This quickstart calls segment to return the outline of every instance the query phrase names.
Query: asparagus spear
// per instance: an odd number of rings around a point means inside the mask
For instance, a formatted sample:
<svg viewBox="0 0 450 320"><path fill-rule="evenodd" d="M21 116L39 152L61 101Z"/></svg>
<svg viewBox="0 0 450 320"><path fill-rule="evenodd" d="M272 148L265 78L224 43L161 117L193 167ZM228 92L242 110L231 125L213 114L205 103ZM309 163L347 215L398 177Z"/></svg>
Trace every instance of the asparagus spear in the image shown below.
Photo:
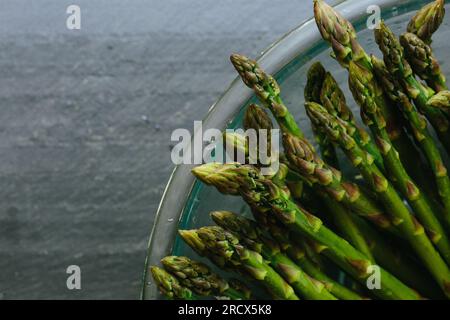
<svg viewBox="0 0 450 320"><path fill-rule="evenodd" d="M314 196L315 191L308 185L305 185L301 177L291 171L289 171L285 165L281 162L279 172L271 179L284 188L285 184L289 189L294 199L300 200L304 203L311 204L311 201L305 195L309 194ZM243 123L244 129L255 129L258 133L260 129L265 129L269 131L273 128L272 122L267 113L257 105L253 104L248 107L244 116ZM248 163L250 163L250 154L253 153L249 150L250 146L246 142L244 138L234 133L226 133L225 136L229 136L225 140L227 146L231 144L233 149L238 150L243 154L247 156ZM344 233L349 238L346 238L357 246L357 248L370 255L370 251L363 249L368 249L366 243L357 230L355 230L355 227L347 224ZM334 215L335 219L339 221L342 221L338 215ZM279 175L281 171L283 174ZM314 197L313 201L316 202Z"/></svg>
<svg viewBox="0 0 450 320"><path fill-rule="evenodd" d="M245 272L253 278L261 283L270 291L274 298L278 299L293 300L299 300L292 287L274 270L266 263L260 254L243 246L239 241L237 237L230 233L219 227L203 227L197 230L184 231L187 232L194 231L203 241L208 250L215 252L232 265Z"/></svg>
<svg viewBox="0 0 450 320"><path fill-rule="evenodd" d="M349 211L340 204L340 202L345 204L380 227L397 235L397 230L392 226L388 218L378 209L376 204L368 197L363 193L361 193L358 186L350 182L340 182L341 176L340 172L331 167L325 167L326 165L322 160L315 155L314 149L305 139L299 139L304 146L304 150L309 150L301 154L307 158L311 155L312 157L306 161L313 159L318 163L321 168L314 174L307 172L301 170L302 166L293 166L293 170L298 172L307 183L307 185L315 194L317 198L316 200L323 204L331 214L332 220L347 241L348 240L354 246L368 257L373 259L371 251L367 241L354 223ZM304 161L295 153L296 147L287 143L284 148L290 152L290 158L293 159L293 163L298 163ZM327 169L333 177L333 182L323 181L321 175L326 176Z"/></svg>
<svg viewBox="0 0 450 320"><path fill-rule="evenodd" d="M445 294L450 297L450 271L442 258L434 248L430 240L425 233L422 226L409 211L389 181L382 173L374 163L372 157L360 148L351 136L346 132L349 128L345 126L345 122L327 113L325 109L317 104L309 103L308 108L309 112L313 113L317 126L320 123L334 141L339 144L353 165L358 168L366 180L378 195L378 199L382 202L385 207L387 212L391 215L397 227L413 248L420 259L434 277L436 281L441 287Z"/></svg>
<svg viewBox="0 0 450 320"><path fill-rule="evenodd" d="M370 58L358 42L355 31L351 23L343 17L330 6L321 0L315 0L314 5L314 12L317 25L323 38L330 43L334 53L335 58L343 67L348 68L350 61L354 61L363 66L368 70L372 71L372 66ZM423 174L421 163L416 159L420 159L420 155L401 126L401 116L398 111L390 107L385 95L381 94L376 97L386 122L386 129L395 147L400 153L402 160L409 172L411 172L417 181L427 181ZM381 87L377 91L382 92Z"/></svg>
<svg viewBox="0 0 450 320"><path fill-rule="evenodd" d="M439 150L434 142L433 138L427 128L427 122L410 101L403 92L398 83L386 69L382 61L372 56L372 59L378 79L384 84L385 90L389 95L393 101L396 101L398 107L400 108L408 122L414 137L417 143L421 148L434 174L434 179L438 188L441 200L445 208L444 210L436 210L442 212L447 223L450 225L450 181L441 155ZM437 95L443 95L443 93Z"/></svg>
<svg viewBox="0 0 450 320"><path fill-rule="evenodd" d="M354 221L363 234L364 234L371 246L371 250L378 263L404 283L412 288L416 289L420 294L430 298L442 299L443 295L441 290L429 275L426 269L425 269L409 256L409 249L407 255L397 239L391 239L377 232L365 221L355 216Z"/></svg>
<svg viewBox="0 0 450 320"><path fill-rule="evenodd" d="M272 150L270 150L271 146L271 137L270 132L273 128L273 124L271 119L265 110L255 104L251 104L247 109L244 115L243 126L245 130L252 129L256 130L258 134L262 130L267 130L267 138L269 139L266 144L268 150L267 154L270 154L275 160L275 157L284 158L284 154L271 154ZM302 198L302 201L305 201L305 194L311 194L312 189L308 186L305 186L301 178L292 172L284 170L284 165L281 162L279 169L278 173L285 171L288 177L285 177L284 181L292 193L293 197L296 199ZM277 174L275 178L279 177L281 175ZM259 142L257 146L262 146ZM281 158L280 162L284 161ZM258 135L258 142L260 138Z"/></svg>
<svg viewBox="0 0 450 320"><path fill-rule="evenodd" d="M269 131L273 129L273 125L272 121L266 111L257 105L256 104L252 104L248 106L248 107L244 115L243 122L243 126L245 130L252 129L257 130L267 130Z"/></svg>
<svg viewBox="0 0 450 320"><path fill-rule="evenodd" d="M217 274L211 271L208 266L200 262L195 261L187 257L181 256L167 256L162 259L161 262L166 270L176 276L180 283L194 292L194 293L204 297L214 296L220 299L227 298L233 300L251 299L251 290L239 281L235 279L228 281L222 278Z"/></svg>
<svg viewBox="0 0 450 320"><path fill-rule="evenodd" d="M248 247L262 255L264 259L268 260L270 264L293 288L301 297L311 300L337 300L325 287L324 284L311 277L307 274L294 262L288 257L282 253L280 247L273 241L267 237L254 221L237 215L229 211L216 211L211 213L212 218L216 224L234 234Z"/></svg>
<svg viewBox="0 0 450 320"><path fill-rule="evenodd" d="M450 115L450 91L445 90L437 93L428 100L427 105L434 108L438 108L440 109L448 115Z"/></svg>
<svg viewBox="0 0 450 320"><path fill-rule="evenodd" d="M176 277L165 271L165 270L155 266L151 266L150 269L154 280L160 291L163 295L169 299L186 300L196 300L196 298L192 291L180 284Z"/></svg>
<svg viewBox="0 0 450 320"><path fill-rule="evenodd" d="M258 148L265 146L267 149L267 154L271 156L271 132L273 129L273 124L271 119L265 110L255 104L251 104L247 109L244 115L243 122L243 126L245 130L255 130L257 135L258 144ZM265 129L267 133L266 137L261 137L260 134ZM268 141L262 141L265 143L262 143L261 138ZM272 156L277 156L276 154Z"/></svg>
<svg viewBox="0 0 450 320"><path fill-rule="evenodd" d="M310 275L323 283L329 292L339 299L344 300L361 300L366 298L344 286L330 277L322 271L315 261L312 261L307 255L305 250L290 239L290 232L284 228L281 227L271 218L266 227L271 235L279 244L281 249L288 254L288 256Z"/></svg>
<svg viewBox="0 0 450 320"><path fill-rule="evenodd" d="M447 117L450 121L450 91L445 90L440 92L439 92L433 96L428 100L427 105L431 108L439 108Z"/></svg>
<svg viewBox="0 0 450 320"><path fill-rule="evenodd" d="M220 296L227 297L233 300L251 299L251 292L245 285L234 282L230 283L217 274L212 272L207 265L193 260L187 257L181 256L167 256L162 259L161 262L166 270L176 276L180 283L200 296ZM239 285L234 286L235 283Z"/></svg>
<svg viewBox="0 0 450 320"><path fill-rule="evenodd" d="M310 186L309 184L305 187L310 189L316 195L315 199L323 203L330 215L329 216L336 226L343 237L351 243L357 249L373 260L373 257L368 243L355 224L351 215L342 205L332 200L326 193L321 190L319 185L314 185ZM278 176L286 177L289 170L287 166L281 163L279 172L271 179L280 187L286 187L287 184L285 178L281 178ZM301 197L301 202L305 204L305 197ZM254 209L258 212L258 207ZM293 189L288 187L290 191Z"/></svg>
<svg viewBox="0 0 450 320"><path fill-rule="evenodd" d="M185 243L189 246L199 255L203 257L206 257L217 266L222 269L229 270L235 270L233 265L228 261L213 251L208 250L203 241L194 230L178 230L179 234Z"/></svg>
<svg viewBox="0 0 450 320"><path fill-rule="evenodd" d="M336 81L330 73L326 71L320 62L315 62L308 71L307 82L304 95L307 102L311 101L322 104L332 113L346 119L357 127L354 121L353 115L351 111L347 106L345 97L342 91ZM338 169L338 163L333 144L328 139L327 135L323 132L311 122L311 125L322 153L322 157L326 163ZM355 138L362 147L366 148L368 152L372 154L376 160L378 165L383 168L382 158L375 144L371 141L370 137L363 129L358 127L358 129L355 133Z"/></svg>
<svg viewBox="0 0 450 320"><path fill-rule="evenodd" d="M352 219L356 223L358 228L366 237L372 252L378 262L380 262L383 266L387 266L389 271L398 277L402 280L415 285L420 288L422 292L428 292L424 286L415 279L421 279L420 272L407 258L392 251L387 243L366 227L356 219ZM302 139L287 135L285 135L283 141L284 146L287 154L292 163L297 168L302 172L310 172L312 176L316 175L326 177L330 180L333 175L333 170L327 166L316 156L313 148ZM375 222L383 221L390 222L389 218L385 216L384 211L378 211L379 215L375 220ZM391 225L387 225L390 227L386 229L397 235L398 231ZM340 181L337 179L337 187L336 191L330 194L340 193L339 185ZM334 184L325 181L324 185L328 188ZM370 205L371 203L367 201L366 204ZM398 257L394 260L390 258ZM348 205L352 206L351 201ZM304 169L308 167L308 171ZM363 213L361 217L365 217ZM331 202L330 206L334 205ZM373 205L376 209L376 204ZM363 203L360 208L364 206Z"/></svg>
<svg viewBox="0 0 450 320"><path fill-rule="evenodd" d="M344 68L348 68L348 63L353 60L365 62L369 62L368 56L357 40L356 32L352 24L330 6L321 0L314 0L314 14L317 25L323 39L330 43L334 53L334 57Z"/></svg>
<svg viewBox="0 0 450 320"><path fill-rule="evenodd" d="M304 97L306 101L320 102L321 98L321 93L322 85L325 79L326 71L322 64L318 61L312 64L307 73L307 81L304 90Z"/></svg>
<svg viewBox="0 0 450 320"><path fill-rule="evenodd" d="M354 218L350 211L348 210L339 203L332 200L328 195L323 192L319 191L320 197L324 204L328 212L332 219L333 223L336 227L337 231L357 249L373 261L376 261L372 253L370 243L355 223Z"/></svg>
<svg viewBox="0 0 450 320"><path fill-rule="evenodd" d="M375 144L371 139L369 134L362 128L356 125L353 115L349 107L347 106L345 97L342 91L336 81L329 72L326 73L321 93L321 103L330 113L339 117L348 122L354 129L354 138L357 143L374 157L374 161L383 172L384 170L383 157Z"/></svg>
<svg viewBox="0 0 450 320"><path fill-rule="evenodd" d="M390 232L396 234L397 232L390 219L377 204L368 196L355 184L351 182L343 180L341 173L337 170L325 164L317 155L314 149L306 140L289 135L283 135L283 145L292 170L299 174L312 184L318 184L335 201L343 204L357 214L367 219L382 229Z"/></svg>
<svg viewBox="0 0 450 320"><path fill-rule="evenodd" d="M257 162L250 158L247 160L255 162L259 165L261 165L259 149L260 148L266 148L266 155L270 157L268 161L264 161L265 164L269 164L267 162L277 161L279 157L279 153L274 153L275 150L272 150L271 143L271 132L273 128L273 124L271 119L264 109L255 104L251 104L247 109L244 115L243 122L243 126L245 130L252 129L256 131L257 139L257 146L253 146L253 150L248 150L248 155L251 156L252 152L257 156ZM263 130L266 130L266 134L263 138L261 135Z"/></svg>
<svg viewBox="0 0 450 320"><path fill-rule="evenodd" d="M400 159L399 159L397 150L393 146L385 129L385 121L373 97L376 95L372 73L366 72L366 70L355 63L351 62L349 70L350 70L349 84L354 97L361 107L363 118L375 136L384 159L386 166L391 177L392 182L408 201L426 228L432 240L438 247L446 260L450 262L450 244L440 223L433 213L432 207L423 193L409 176ZM318 106L312 106L319 114L321 109L326 112L325 108ZM450 188L441 188L438 190L446 192L450 196ZM440 186L450 186L450 182L447 176L447 182ZM351 127L345 123L343 124L349 128L346 133L350 132ZM434 157L433 164L437 166L436 160L441 160ZM442 160L439 166L443 167ZM435 148L433 151L439 151Z"/></svg>
<svg viewBox="0 0 450 320"><path fill-rule="evenodd" d="M290 133L296 136L302 137L303 135L294 118L282 101L280 94L280 89L275 79L271 76L267 74L258 66L257 62L239 54L233 54L230 58L233 65L241 77L243 81L249 88L253 89L255 93L263 105L271 110L279 125L282 130Z"/></svg>
<svg viewBox="0 0 450 320"><path fill-rule="evenodd" d="M319 146L320 152L325 162L330 165L337 168L339 167L339 163L336 151L332 143L331 144L328 140L327 136L316 127L315 126L311 126L314 137L316 142Z"/></svg>
<svg viewBox="0 0 450 320"><path fill-rule="evenodd" d="M207 258L218 267L223 270L231 272L236 272L241 276L249 280L255 280L248 273L241 269L237 269L235 265L228 259L225 258L219 254L215 251L211 250L206 246L204 242L199 236L196 230L177 230L180 236L186 244L190 247L199 255ZM239 283L233 281L233 287L239 288Z"/></svg>
<svg viewBox="0 0 450 320"><path fill-rule="evenodd" d="M368 267L374 264L367 257L323 225L321 220L302 209L290 200L289 194L259 173L258 169L252 166L232 163L226 164L209 163L193 169L194 175L205 183L213 185L222 192L230 191L229 194L239 194L252 206L264 206L274 214L277 219L293 231L312 239L324 247L323 252L357 280L364 284L371 275L368 271ZM381 298L388 299L420 299L419 295L380 267L381 279L381 288L374 290L374 294ZM227 245L219 245L219 249ZM227 255L233 255L232 251Z"/></svg>
<svg viewBox="0 0 450 320"><path fill-rule="evenodd" d="M307 76L307 82L304 91L304 96L306 101L311 101L320 103L321 99L321 93L322 85L325 79L326 71L320 62L317 62L312 64L308 71ZM339 164L337 156L336 151L333 145L328 139L325 133L321 132L320 129L315 126L311 123L312 130L316 141L319 146L320 151L323 159L326 163L334 167L338 168Z"/></svg>
<svg viewBox="0 0 450 320"><path fill-rule="evenodd" d="M347 106L346 99L343 92L330 72L326 72L321 91L321 97L320 101L327 110L332 113L337 115L353 124L355 124L353 115L349 107Z"/></svg>
<svg viewBox="0 0 450 320"><path fill-rule="evenodd" d="M440 66L430 47L416 35L412 33L405 33L400 36L400 42L404 50L405 56L415 74L416 74L428 84L432 88L437 92L444 90L447 90L446 80L444 75L441 70Z"/></svg>
<svg viewBox="0 0 450 320"><path fill-rule="evenodd" d="M340 203L332 199L322 188L319 184L313 184L312 188L317 197L317 201L320 201L323 205L322 209L329 214L324 216L330 220L342 237L348 241L358 250L372 260L375 261L371 251L371 248L369 243L353 220L354 219L350 211Z"/></svg>
<svg viewBox="0 0 450 320"><path fill-rule="evenodd" d="M434 108L430 108L427 104L428 99L435 93L428 90L415 79L411 67L404 57L403 50L398 40L389 28L382 21L377 29L375 29L375 39L380 49L383 53L385 63L387 67L394 75L401 84L409 97L414 101L420 112L424 114L430 122L436 131L440 140L448 152L450 151L450 145L449 122L445 115L441 110Z"/></svg>
<svg viewBox="0 0 450 320"><path fill-rule="evenodd" d="M432 35L439 27L443 20L445 13L444 0L437 0L428 4L423 7L413 16L408 24L407 29L408 32L416 34L420 38L427 43L431 43L431 39Z"/></svg>

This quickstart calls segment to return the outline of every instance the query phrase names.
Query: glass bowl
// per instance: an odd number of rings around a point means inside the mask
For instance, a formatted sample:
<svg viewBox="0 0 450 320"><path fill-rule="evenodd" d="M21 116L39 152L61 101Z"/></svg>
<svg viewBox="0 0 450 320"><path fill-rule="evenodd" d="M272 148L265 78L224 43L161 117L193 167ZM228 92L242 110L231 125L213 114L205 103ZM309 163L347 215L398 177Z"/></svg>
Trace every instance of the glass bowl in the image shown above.
<svg viewBox="0 0 450 320"><path fill-rule="evenodd" d="M153 228L150 237L143 280L143 288L141 296L144 299L159 299L160 295L148 271L149 265L159 265L162 257L170 254L191 256L198 260L203 260L183 242L177 233L177 229L190 229L213 224L208 212L215 210L229 210L249 216L248 206L238 197L224 196L213 188L196 181L190 172L193 166L187 165L178 165L172 173L157 211ZM311 64L316 61L321 61L341 85L350 106L355 114L359 114L358 108L352 99L347 83L347 71L340 67L336 61L329 56L331 50L328 44L322 40L313 18L301 24L267 49L258 60L261 67L269 73L274 75L281 87L283 100L295 117L308 138L313 141L309 121L306 116L303 106L304 101L303 90L306 80L306 73ZM415 0L346 0L335 6L338 11L353 23L358 33L358 39L367 52L381 56L373 37L373 31L367 28L366 23L368 15L367 8L371 5L379 5L382 17L397 35L404 32L408 21L415 11L429 1ZM203 131L209 128L226 129L240 128L244 111L249 104L257 101L251 90L245 87L240 79L236 78L227 90L211 108L203 121ZM433 48L442 62L449 44L444 40L450 31L448 14L441 27L434 36ZM449 65L442 63L443 72L448 71ZM352 169L343 167L344 172Z"/></svg>

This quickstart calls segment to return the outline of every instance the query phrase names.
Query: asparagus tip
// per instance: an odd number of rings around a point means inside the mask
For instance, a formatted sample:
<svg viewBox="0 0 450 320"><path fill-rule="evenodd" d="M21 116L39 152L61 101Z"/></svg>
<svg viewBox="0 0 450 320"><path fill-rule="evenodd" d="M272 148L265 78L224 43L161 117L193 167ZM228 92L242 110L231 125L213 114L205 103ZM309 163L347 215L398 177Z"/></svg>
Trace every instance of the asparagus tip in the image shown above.
<svg viewBox="0 0 450 320"><path fill-rule="evenodd" d="M411 19L407 27L407 31L416 34L420 38L427 43L431 43L431 38L434 32L438 29L442 22L445 14L445 0L437 0L422 7Z"/></svg>
<svg viewBox="0 0 450 320"><path fill-rule="evenodd" d="M308 69L307 76L307 82L304 91L305 100L307 101L320 102L320 97L322 86L326 73L326 71L322 64L318 61L310 65L312 66Z"/></svg>
<svg viewBox="0 0 450 320"><path fill-rule="evenodd" d="M170 299L179 299L188 300L192 299L192 291L185 287L180 284L176 277L169 273L163 269L155 266L151 266L150 269L154 280L159 289L163 295Z"/></svg>
<svg viewBox="0 0 450 320"><path fill-rule="evenodd" d="M205 246L203 242L198 235L196 230L178 230L179 234L184 241L193 249L198 253L201 255L203 255L205 251Z"/></svg>
<svg viewBox="0 0 450 320"><path fill-rule="evenodd" d="M247 109L244 116L243 122L243 126L245 130L251 129L258 130L264 129L269 130L273 129L273 124L271 119L265 110L255 104L251 104Z"/></svg>
<svg viewBox="0 0 450 320"><path fill-rule="evenodd" d="M221 166L222 165L216 162L210 162L212 163L207 163L193 168L191 171L195 177L196 177L204 182L208 182L208 178L218 170L219 170Z"/></svg>

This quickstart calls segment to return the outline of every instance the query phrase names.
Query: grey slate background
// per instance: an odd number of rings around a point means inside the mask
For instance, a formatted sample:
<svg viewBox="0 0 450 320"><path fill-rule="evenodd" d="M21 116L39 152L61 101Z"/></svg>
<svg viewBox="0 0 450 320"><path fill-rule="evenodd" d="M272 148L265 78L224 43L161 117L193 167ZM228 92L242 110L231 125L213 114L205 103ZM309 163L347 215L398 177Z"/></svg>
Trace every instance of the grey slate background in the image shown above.
<svg viewBox="0 0 450 320"><path fill-rule="evenodd" d="M230 53L239 52L255 58L266 47L312 14L312 1L306 0L147 0L67 0L0 0L0 299L79 299L135 299L139 297L146 247L155 211L172 168L170 160L170 133L177 128L192 129L194 120L201 120L208 109L236 75L227 59ZM82 272L82 291L69 291L66 287L66 267L73 264L80 265ZM78 4L81 8L81 31L70 31L65 28L66 9L69 4Z"/></svg>

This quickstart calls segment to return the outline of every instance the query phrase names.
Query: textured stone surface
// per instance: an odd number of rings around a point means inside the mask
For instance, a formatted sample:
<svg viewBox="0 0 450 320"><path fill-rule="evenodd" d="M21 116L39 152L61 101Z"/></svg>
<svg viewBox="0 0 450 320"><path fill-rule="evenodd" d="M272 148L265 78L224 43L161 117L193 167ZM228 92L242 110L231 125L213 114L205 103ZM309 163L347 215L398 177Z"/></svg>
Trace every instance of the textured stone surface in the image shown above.
<svg viewBox="0 0 450 320"><path fill-rule="evenodd" d="M236 75L227 59L231 52L240 52L254 57L271 43L312 14L311 0L247 0L164 0L29 1L19 0L2 0L0 15L0 200L0 298L64 298L116 298L131 299L138 298L147 242L155 211L172 167L170 163L170 134L173 129L181 127L191 129L194 120L200 120L214 101ZM73 3L81 5L81 31L68 31L65 27L66 7ZM82 291L69 291L66 287L66 267L73 264L80 265L82 272Z"/></svg>

